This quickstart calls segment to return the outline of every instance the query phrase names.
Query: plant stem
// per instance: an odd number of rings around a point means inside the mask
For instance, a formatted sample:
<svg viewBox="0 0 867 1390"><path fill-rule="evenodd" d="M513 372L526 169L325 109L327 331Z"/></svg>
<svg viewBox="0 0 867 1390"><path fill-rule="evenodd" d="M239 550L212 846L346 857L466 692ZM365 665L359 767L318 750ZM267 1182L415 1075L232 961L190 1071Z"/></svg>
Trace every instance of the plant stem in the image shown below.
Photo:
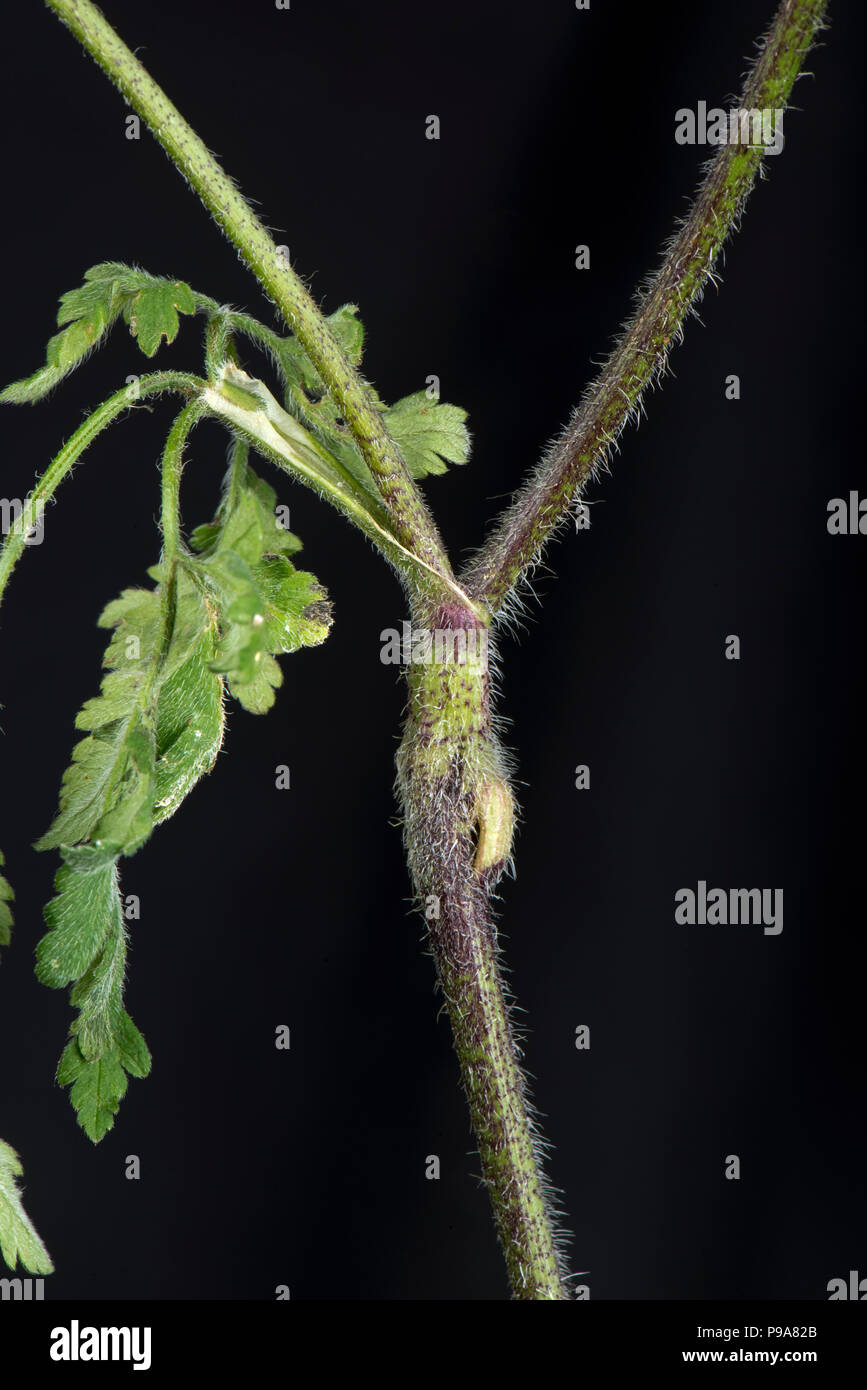
<svg viewBox="0 0 867 1390"><path fill-rule="evenodd" d="M566 517L577 494L640 404L642 392L664 372L670 341L677 339L762 164L760 149L726 144L713 163L686 222L667 251L664 263L605 369L466 572L467 597L456 584L432 519L361 377L352 368L306 289L226 174L90 0L47 0L149 126L290 324L347 422L383 498L392 534L377 535L378 519L365 513L368 535L404 548L397 559L404 577L428 573L423 600L410 593L431 630L487 631L487 615L495 615L537 559L547 539ZM520 1299L566 1299L568 1294L499 972L490 894L511 853L511 797L506 770L492 727L488 673L472 672L455 660L409 668L410 707L398 761L398 785L405 816L406 845L414 886L425 911L494 1213L515 1296ZM825 0L783 0L740 100L743 110L784 109L806 52L821 22ZM217 387L207 388L206 406L276 461L313 480L350 510L339 479L326 480L304 453L300 434L270 436L271 417L233 402Z"/></svg>
<svg viewBox="0 0 867 1390"><path fill-rule="evenodd" d="M427 507L359 374L351 365L305 286L238 190L205 145L90 0L46 0L143 119L291 326L339 408L378 486L401 544L424 560L429 569L445 578L453 578L451 567Z"/></svg>
<svg viewBox="0 0 867 1390"><path fill-rule="evenodd" d="M511 854L512 805L504 761L492 728L485 626L471 610L445 603L432 613L418 613L419 626L433 632L460 634L476 654L483 645L483 660L463 661L447 653L427 663L411 664L407 672L410 689L408 717L398 757L398 789L403 809L406 849L417 897L425 911L439 982L445 999L486 1184L516 1300L568 1299L534 1133L529 1116L525 1087L502 988L489 895Z"/></svg>
<svg viewBox="0 0 867 1390"><path fill-rule="evenodd" d="M457 883L472 884L472 865L467 844L452 864L456 883L441 883L442 895L439 920L430 923L430 936L442 989L452 1023L456 1050L485 1180L515 1299L520 1300L564 1300L569 1298L561 1271L539 1158L528 1113L526 1089L510 1025L497 958L496 933L484 888L470 894L454 892Z"/></svg>
<svg viewBox="0 0 867 1390"><path fill-rule="evenodd" d="M498 521L485 544L458 578L461 585L495 615L538 559L550 535L565 521L582 488L608 454L629 419L637 414L644 390L664 374L670 343L681 338L685 320L713 273L713 267L728 234L736 226L763 159L763 147L734 143L723 145L713 161L684 224L666 250L662 266L597 380L592 384L564 430ZM806 54L822 22L825 0L783 0L745 85L738 108L748 111L784 111Z"/></svg>
<svg viewBox="0 0 867 1390"><path fill-rule="evenodd" d="M60 450L27 497L21 514L0 550L0 604L12 572L26 546L28 534L38 522L46 505L83 453L94 440L120 413L134 405L136 400L168 392L176 392L188 396L206 387L207 383L195 375L173 371L147 374L137 380L135 396L128 385L122 388L93 411Z"/></svg>
<svg viewBox="0 0 867 1390"><path fill-rule="evenodd" d="M194 400L184 407L175 419L164 446L161 469L161 526L163 537L163 554L165 559L173 561L182 550L180 519L180 487L183 468L183 453L189 434L205 412L202 400Z"/></svg>

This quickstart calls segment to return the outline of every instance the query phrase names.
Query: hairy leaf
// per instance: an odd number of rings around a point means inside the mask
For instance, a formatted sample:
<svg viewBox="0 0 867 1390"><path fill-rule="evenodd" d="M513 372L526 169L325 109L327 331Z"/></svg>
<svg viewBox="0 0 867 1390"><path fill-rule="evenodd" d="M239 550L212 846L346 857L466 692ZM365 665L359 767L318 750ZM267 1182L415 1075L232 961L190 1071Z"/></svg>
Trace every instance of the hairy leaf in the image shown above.
<svg viewBox="0 0 867 1390"><path fill-rule="evenodd" d="M467 462L470 451L470 437L465 424L467 412L456 406L432 401L424 390L401 399L385 413L386 426L402 452L411 476L417 479L433 474L446 473L448 462L459 464Z"/></svg>
<svg viewBox="0 0 867 1390"><path fill-rule="evenodd" d="M36 946L36 974L40 982L51 988L59 988L81 977L100 952L115 923L119 910L115 861L100 864L98 856L94 868L85 868L80 860L76 868L65 862L59 869L55 879L56 895L45 908L45 920L50 929Z"/></svg>
<svg viewBox="0 0 867 1390"><path fill-rule="evenodd" d="M149 278L149 282L140 289L124 308L124 317L145 356L153 357L164 337L167 343L173 342L179 330L179 313L192 314L196 313L196 302L190 287L182 281L155 280Z"/></svg>
<svg viewBox="0 0 867 1390"><path fill-rule="evenodd" d="M208 667L214 651L214 636L209 630L192 646L189 658L162 684L157 704L155 729L157 753L154 790L154 825L160 824L175 812L192 788L212 767L222 744L224 731L223 686L221 679Z"/></svg>
<svg viewBox="0 0 867 1390"><path fill-rule="evenodd" d="M76 719L76 727L90 732L73 750L73 760L63 779L59 815L36 847L42 849L73 845L88 841L115 854L132 854L148 837L155 822L155 802L166 799L171 780L188 788L213 765L222 737L220 681L212 679L208 688L198 678L190 658L203 656L212 630L212 619L194 585L181 573L174 586L161 583L153 590L129 589L106 607L98 623L114 630L103 660L110 673L104 678L100 695L86 703ZM209 716L201 721L206 727L181 761L178 703L185 708L181 720L196 729L198 713ZM172 747L159 741L159 707L162 691L173 680L168 699L175 713L164 727L163 737L171 736ZM187 686L196 686L197 701L186 701ZM172 779L161 759L171 755ZM174 680L181 667L187 667L186 679Z"/></svg>
<svg viewBox="0 0 867 1390"><path fill-rule="evenodd" d="M135 852L159 823L175 811L196 781L212 767L223 740L223 679L243 705L257 713L269 708L283 676L273 656L323 641L332 620L326 594L311 575L297 571L289 559L301 546L297 538L277 524L275 491L246 465L246 448L239 443L215 522L193 533L198 557L187 551L150 569L154 589L127 589L105 609L98 622L112 631L102 663L107 668L99 695L85 703L75 722L87 735L76 746L62 784L59 813L38 848L60 848L63 861L55 879L55 895L44 912L48 930L37 947L37 977L50 988L72 985L71 1001L77 1012L58 1072L87 1135L97 1143L112 1126L130 1076L145 1076L152 1065L148 1047L123 1005L127 937L117 873L117 859Z"/></svg>
<svg viewBox="0 0 867 1390"><path fill-rule="evenodd" d="M99 624L112 630L103 663L108 669L99 695L85 704L75 723L88 734L74 749L72 764L63 778L60 813L38 848L60 847L63 859L55 881L55 895L44 912L48 931L37 946L37 977L54 989L74 982L70 1001L79 1010L61 1064L61 1083L71 1085L70 1097L84 1131L97 1143L110 1127L127 1084L126 1075L145 1076L151 1066L147 1045L123 1007L126 934L117 875L117 858L134 853L158 823L173 813L194 784L213 765L223 738L222 680L208 667L215 654L217 635L214 613L187 574L172 567L156 566L151 572L157 586L152 590L129 589L105 608Z"/></svg>
<svg viewBox="0 0 867 1390"><path fill-rule="evenodd" d="M150 1070L150 1055L140 1033L122 1006L127 934L120 902L116 862L105 863L99 850L83 847L66 854L55 881L56 895L44 912L51 929L37 946L37 975L41 982L55 989L75 980L70 999L79 1012L70 1029L72 1036L62 1056L58 1076L61 1085L72 1085L70 1097L83 1130L97 1143L110 1127L127 1085L124 1071L141 1078Z"/></svg>
<svg viewBox="0 0 867 1390"><path fill-rule="evenodd" d="M163 338L171 343L178 332L178 312L190 314L197 310L192 290L184 282L166 280L120 263L108 262L91 267L85 274L83 284L61 296L57 320L60 330L47 344L45 365L30 377L7 386L0 394L0 402L9 403L35 402L41 399L100 343L122 313L142 351L149 357L153 356Z"/></svg>
<svg viewBox="0 0 867 1390"><path fill-rule="evenodd" d="M263 554L293 554L302 548L300 540L291 532L282 528L276 513L277 498L274 489L244 462L244 466L230 472L215 520L194 530L191 537L191 545L205 557L220 549L233 551L249 562L256 563Z"/></svg>
<svg viewBox="0 0 867 1390"><path fill-rule="evenodd" d="M44 1245L23 1207L16 1179L23 1176L23 1168L15 1149L0 1140L0 1255L10 1270L15 1271L18 1261L31 1274L42 1276L53 1273L54 1268Z"/></svg>
<svg viewBox="0 0 867 1390"><path fill-rule="evenodd" d="M325 641L332 621L328 596L312 574L296 570L287 556L301 548L297 537L275 526L274 491L244 462L230 474L215 524L193 537L202 548L202 558L191 563L191 570L205 583L217 609L221 639L211 667L225 675L231 693L251 713L267 712L284 677L273 656Z"/></svg>
<svg viewBox="0 0 867 1390"><path fill-rule="evenodd" d="M119 275L126 267L101 265L93 267L86 274L83 286L62 296L57 321L62 330L49 340L46 350L46 364L29 378L12 384L0 392L0 401L10 403L35 402L43 397L99 343L122 311L126 295Z"/></svg>
<svg viewBox="0 0 867 1390"><path fill-rule="evenodd" d="M80 1050L87 1061L94 1061L115 1047L115 1030L120 1027L120 1019L126 1016L122 1005L126 950L126 935L118 898L115 893L115 904L105 943L97 957L71 990L70 1001L80 1012L69 1030L77 1038Z"/></svg>
<svg viewBox="0 0 867 1390"><path fill-rule="evenodd" d="M70 1099L78 1117L79 1124L94 1143L98 1143L112 1127L121 1101L127 1090L128 1079L117 1050L113 1048L100 1057L90 1061L85 1058L76 1039L72 1039L63 1052L57 1072L58 1083L63 1086L71 1086Z"/></svg>
<svg viewBox="0 0 867 1390"><path fill-rule="evenodd" d="M331 606L325 590L311 573L297 570L282 556L264 557L254 570L257 585L263 597L266 616L266 643L269 651L284 654L292 653L302 647L320 645L328 635L332 621Z"/></svg>

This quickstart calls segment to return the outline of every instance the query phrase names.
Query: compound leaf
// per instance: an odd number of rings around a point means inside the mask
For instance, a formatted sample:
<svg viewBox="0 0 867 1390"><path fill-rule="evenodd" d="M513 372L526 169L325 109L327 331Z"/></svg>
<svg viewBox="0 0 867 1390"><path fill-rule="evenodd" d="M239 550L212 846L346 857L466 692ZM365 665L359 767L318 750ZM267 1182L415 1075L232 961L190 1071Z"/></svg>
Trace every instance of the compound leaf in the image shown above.
<svg viewBox="0 0 867 1390"><path fill-rule="evenodd" d="M42 398L80 363L100 343L122 313L145 355L152 358L163 338L173 342L179 327L178 313L193 314L197 307L192 291L184 282L167 280L120 263L106 262L92 267L85 273L83 285L61 295L57 321L60 330L47 343L45 365L30 377L7 386L0 394L0 403L34 403Z"/></svg>
<svg viewBox="0 0 867 1390"><path fill-rule="evenodd" d="M44 911L48 931L37 946L37 977L54 989L74 982L70 999L77 1011L58 1077L71 1088L70 1097L84 1131L97 1143L112 1125L129 1075L145 1076L151 1065L145 1041L122 1006L127 941L117 873L117 858L134 853L158 823L173 813L197 780L212 766L223 740L222 680L208 666L215 653L217 634L214 612L187 574L174 566L160 565L150 571L157 584L153 590L129 589L105 608L99 623L113 631L103 661L108 670L99 696L86 702L75 723L88 734L74 749L72 764L63 778L60 813L38 848L60 847L63 861L55 880L55 895Z"/></svg>

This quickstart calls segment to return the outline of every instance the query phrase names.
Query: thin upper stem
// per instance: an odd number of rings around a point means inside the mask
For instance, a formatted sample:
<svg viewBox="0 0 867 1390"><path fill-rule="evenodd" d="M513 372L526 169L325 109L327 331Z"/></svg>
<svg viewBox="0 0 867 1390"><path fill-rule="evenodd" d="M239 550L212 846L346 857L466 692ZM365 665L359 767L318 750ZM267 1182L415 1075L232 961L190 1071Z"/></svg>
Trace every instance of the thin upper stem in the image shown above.
<svg viewBox="0 0 867 1390"><path fill-rule="evenodd" d="M567 518L584 485L605 458L627 422L637 412L644 390L664 372L670 344L680 339L687 316L701 294L728 234L734 229L762 162L764 146L733 143L721 145L685 221L665 251L663 263L599 377L590 387L569 422L494 527L491 535L460 576L461 585L495 615L538 560L548 538ZM822 23L826 0L783 0L745 85L738 107L746 111L784 111L805 55Z"/></svg>
<svg viewBox="0 0 867 1390"><path fill-rule="evenodd" d="M196 399L185 406L176 418L167 438L162 457L161 476L161 526L163 538L163 553L165 558L173 560L182 550L180 519L180 487L183 468L183 452L190 433L205 411L201 400Z"/></svg>
<svg viewBox="0 0 867 1390"><path fill-rule="evenodd" d="M171 371L149 374L137 380L134 390L129 385L122 388L91 412L58 453L28 495L21 513L0 550L0 603L12 572L27 545L28 533L37 525L45 507L84 452L95 439L117 416L135 404L136 400L168 392L177 392L188 397L198 392L207 385L202 379L192 374Z"/></svg>
<svg viewBox="0 0 867 1390"><path fill-rule="evenodd" d="M453 580L450 564L429 511L363 380L346 356L307 289L232 181L205 145L91 0L46 0L144 120L292 328L339 408L378 486L401 544L424 560L429 570Z"/></svg>

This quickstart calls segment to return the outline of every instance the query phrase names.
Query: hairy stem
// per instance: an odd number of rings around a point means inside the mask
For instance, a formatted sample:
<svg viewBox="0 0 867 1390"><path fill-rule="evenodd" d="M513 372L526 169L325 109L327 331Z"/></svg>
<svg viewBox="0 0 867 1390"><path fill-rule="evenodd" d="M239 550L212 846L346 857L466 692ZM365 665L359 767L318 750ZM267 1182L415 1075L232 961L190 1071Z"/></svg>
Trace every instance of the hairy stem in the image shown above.
<svg viewBox="0 0 867 1390"><path fill-rule="evenodd" d="M479 1148L482 1168L515 1299L524 1300L562 1300L568 1298L554 1237L554 1216L549 1207L535 1136L529 1119L526 1090L507 1010L497 956L496 933L485 889L466 890L474 882L469 847L466 843L452 861L452 872L441 881L440 918L430 923L430 938L437 966L438 976L452 1023L461 1075Z"/></svg>
<svg viewBox="0 0 867 1390"><path fill-rule="evenodd" d="M451 568L429 511L359 374L351 365L307 289L234 184L205 145L90 0L46 0L51 7L138 112L291 326L335 401L375 479L401 544L424 560L428 568L444 578L452 578Z"/></svg>
<svg viewBox="0 0 867 1390"><path fill-rule="evenodd" d="M165 559L174 560L182 549L180 515L180 487L183 470L183 453L190 433L205 411L203 403L199 400L194 400L184 407L176 418L167 438L162 457L161 476L161 526L163 537L163 552Z"/></svg>
<svg viewBox="0 0 867 1390"><path fill-rule="evenodd" d="M488 629L471 609L445 603L421 618L416 633L434 633L428 653L415 652L407 671L410 693L408 717L398 757L398 789L403 809L407 852L416 894L426 918L439 981L452 1024L455 1045L487 1189L516 1300L568 1299L554 1232L556 1217L550 1205L527 1103L526 1091L504 997L489 895L510 857L513 811L504 760L492 726L487 656Z"/></svg>
<svg viewBox="0 0 867 1390"><path fill-rule="evenodd" d="M267 455L361 517L362 529L396 560L403 574L427 575L432 582L415 584L414 605L428 630L487 636L487 624L536 560L583 485L638 406L643 390L663 373L670 342L680 336L686 316L700 294L760 167L762 150L736 144L721 147L688 217L601 376L466 572L466 593L456 584L429 513L362 379L352 368L308 292L226 174L90 0L47 1L140 113L291 326L339 407L376 481L389 520L363 508L343 478L326 476L294 425L281 434L279 417L261 393L251 405L230 396L223 383L211 383L203 397L207 408ZM409 712L397 762L408 858L418 900L424 909L489 1193L514 1292L518 1299L564 1299L569 1296L556 1237L556 1217L546 1188L500 974L490 895L511 855L512 802L505 762L493 730L487 670L448 653L427 663L408 663ZM783 109L824 10L823 0L783 0L740 100L744 109ZM217 339L209 350L213 364L221 353Z"/></svg>
<svg viewBox="0 0 867 1390"><path fill-rule="evenodd" d="M546 542L568 515L586 481L605 458L631 416L637 412L644 390L664 373L670 343L680 339L686 317L701 294L725 240L739 218L762 161L764 147L733 143L721 146L681 229L667 247L662 265L603 370L537 468L497 522L488 540L460 576L460 585L495 614L539 558ZM782 0L741 96L739 106L744 111L783 111L808 50L821 24L826 0Z"/></svg>
<svg viewBox="0 0 867 1390"><path fill-rule="evenodd" d="M127 385L105 401L90 414L61 449L27 497L21 512L0 550L0 604L12 571L27 545L27 537L40 518L45 507L89 445L121 413L135 404L138 399L169 392L190 396L205 388L208 383L192 374L171 371L149 374L138 379L134 389Z"/></svg>

